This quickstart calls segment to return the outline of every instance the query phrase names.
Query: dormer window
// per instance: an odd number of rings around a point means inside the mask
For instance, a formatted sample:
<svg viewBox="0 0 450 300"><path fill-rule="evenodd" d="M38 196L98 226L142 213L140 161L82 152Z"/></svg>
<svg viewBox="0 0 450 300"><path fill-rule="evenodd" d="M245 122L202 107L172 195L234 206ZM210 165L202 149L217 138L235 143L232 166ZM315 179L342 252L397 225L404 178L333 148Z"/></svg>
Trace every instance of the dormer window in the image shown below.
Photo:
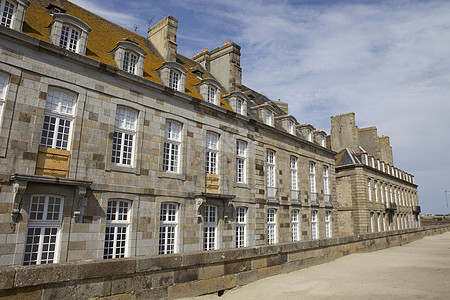
<svg viewBox="0 0 450 300"><path fill-rule="evenodd" d="M212 104L219 105L220 105L220 90L219 86L215 80L211 79L203 79L201 83L200 84L200 93L204 100Z"/></svg>
<svg viewBox="0 0 450 300"><path fill-rule="evenodd" d="M265 113L265 124L271 126L272 126L273 122L272 121L273 115L272 111L268 110L266 110Z"/></svg>
<svg viewBox="0 0 450 300"><path fill-rule="evenodd" d="M21 32L23 23L26 7L27 6L24 1L4 0L0 0L0 25L13 29Z"/></svg>
<svg viewBox="0 0 450 300"><path fill-rule="evenodd" d="M241 92L232 92L228 98L228 102L231 108L234 109L237 114L243 115L247 116L247 106L248 96Z"/></svg>
<svg viewBox="0 0 450 300"><path fill-rule="evenodd" d="M0 11L2 12L1 19L1 24L2 26L11 27L11 25L14 13L15 13L16 7L15 3L10 1L4 0L2 2L1 0Z"/></svg>
<svg viewBox="0 0 450 300"><path fill-rule="evenodd" d="M79 38L80 34L78 33L80 32L75 29L67 26L63 26L62 28L59 46L70 51L75 52L76 52Z"/></svg>
<svg viewBox="0 0 450 300"><path fill-rule="evenodd" d="M213 86L208 86L208 89L207 100L210 104L211 103L215 104L216 102L216 88L212 87Z"/></svg>
<svg viewBox="0 0 450 300"><path fill-rule="evenodd" d="M88 35L91 29L86 23L75 17L61 13L54 13L53 16L54 20L52 24L51 37L53 44L57 45L67 50L84 55L86 52L87 41Z"/></svg>
<svg viewBox="0 0 450 300"><path fill-rule="evenodd" d="M143 75L144 61L146 53L136 42L128 40L118 42L116 47L113 51L117 67L124 71L134 75L141 76Z"/></svg>
<svg viewBox="0 0 450 300"><path fill-rule="evenodd" d="M281 126L284 130L290 134L295 135L296 135L296 122L294 118L292 116L288 115L281 115L283 116L278 116L274 118L278 121L277 122L276 124L281 124Z"/></svg>
<svg viewBox="0 0 450 300"><path fill-rule="evenodd" d="M185 92L185 81L187 70L183 66L178 63L174 62L164 62L160 73L163 84L176 91Z"/></svg>
<svg viewBox="0 0 450 300"><path fill-rule="evenodd" d="M179 84L180 76L179 72L172 70L170 70L169 85L169 87L175 90L179 90L178 89Z"/></svg>
<svg viewBox="0 0 450 300"><path fill-rule="evenodd" d="M134 53L127 51L125 51L123 60L122 69L123 70L129 73L135 74L137 61L137 55L134 54Z"/></svg>
<svg viewBox="0 0 450 300"><path fill-rule="evenodd" d="M307 129L307 140L310 142L312 142L312 131L309 129Z"/></svg>
<svg viewBox="0 0 450 300"><path fill-rule="evenodd" d="M243 100L241 99L237 99L236 102L236 113L237 113L242 115L243 113Z"/></svg>
<svg viewBox="0 0 450 300"><path fill-rule="evenodd" d="M325 142L325 138L322 134L320 137L321 140L320 143L322 147L325 147L326 146Z"/></svg>
<svg viewBox="0 0 450 300"><path fill-rule="evenodd" d="M288 120L288 131L290 134L294 134L294 122L292 120Z"/></svg>

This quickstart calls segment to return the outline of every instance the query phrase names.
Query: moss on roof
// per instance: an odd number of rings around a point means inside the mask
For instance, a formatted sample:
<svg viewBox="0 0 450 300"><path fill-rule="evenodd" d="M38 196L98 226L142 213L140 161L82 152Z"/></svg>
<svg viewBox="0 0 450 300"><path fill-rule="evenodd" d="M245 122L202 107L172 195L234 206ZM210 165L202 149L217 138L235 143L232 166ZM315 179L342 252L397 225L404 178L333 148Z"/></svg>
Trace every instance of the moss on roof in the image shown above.
<svg viewBox="0 0 450 300"><path fill-rule="evenodd" d="M26 11L23 29L23 33L40 40L51 43L50 33L53 20L47 7L52 4L62 8L66 10L66 14L71 15L83 21L92 29L88 37L86 53L86 57L114 67L116 67L114 58L111 52L116 46L118 42L128 38L136 42L147 54L144 63L144 71L143 78L159 84L162 84L157 71L162 65L164 61L148 39L103 18L68 1L33 0L30 4ZM201 81L191 70L193 67L198 68L199 64L179 54L177 62L183 65L188 71L186 75L186 88L185 93L191 96L202 99L196 86ZM221 98L221 107L232 110L225 100ZM212 76L205 71L204 78L211 78Z"/></svg>

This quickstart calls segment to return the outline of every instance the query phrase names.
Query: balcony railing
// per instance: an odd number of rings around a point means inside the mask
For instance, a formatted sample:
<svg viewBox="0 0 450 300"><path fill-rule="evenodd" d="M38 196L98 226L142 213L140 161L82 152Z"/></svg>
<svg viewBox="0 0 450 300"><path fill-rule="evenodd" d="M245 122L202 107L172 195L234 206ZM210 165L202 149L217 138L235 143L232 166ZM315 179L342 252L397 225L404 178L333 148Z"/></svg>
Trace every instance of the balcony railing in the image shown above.
<svg viewBox="0 0 450 300"><path fill-rule="evenodd" d="M316 193L312 193L311 191L310 196L311 205L317 205L318 203L318 194Z"/></svg>
<svg viewBox="0 0 450 300"><path fill-rule="evenodd" d="M300 198L300 191L298 190L291 190L291 201L298 202Z"/></svg>
<svg viewBox="0 0 450 300"><path fill-rule="evenodd" d="M278 197L278 188L274 187L267 187L267 199L277 199Z"/></svg>
<svg viewBox="0 0 450 300"><path fill-rule="evenodd" d="M324 199L325 205L330 205L331 203L331 195L328 194L324 194Z"/></svg>

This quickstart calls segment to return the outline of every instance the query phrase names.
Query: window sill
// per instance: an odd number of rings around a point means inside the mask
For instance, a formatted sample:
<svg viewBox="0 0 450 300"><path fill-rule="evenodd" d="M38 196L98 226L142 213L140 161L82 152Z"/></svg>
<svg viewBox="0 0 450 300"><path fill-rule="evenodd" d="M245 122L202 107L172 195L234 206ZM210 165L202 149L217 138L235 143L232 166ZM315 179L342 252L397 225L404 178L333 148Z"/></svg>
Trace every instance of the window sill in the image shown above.
<svg viewBox="0 0 450 300"><path fill-rule="evenodd" d="M111 163L110 167L110 171L121 172L126 173L130 173L139 175L138 171L137 173L137 168L130 166L123 165L119 165Z"/></svg>
<svg viewBox="0 0 450 300"><path fill-rule="evenodd" d="M172 179L181 180L185 181L186 180L186 176L184 174L171 172L159 171L158 172L158 178L163 178Z"/></svg>
<svg viewBox="0 0 450 300"><path fill-rule="evenodd" d="M234 183L233 187L236 188L241 188L250 190L251 189L248 183Z"/></svg>

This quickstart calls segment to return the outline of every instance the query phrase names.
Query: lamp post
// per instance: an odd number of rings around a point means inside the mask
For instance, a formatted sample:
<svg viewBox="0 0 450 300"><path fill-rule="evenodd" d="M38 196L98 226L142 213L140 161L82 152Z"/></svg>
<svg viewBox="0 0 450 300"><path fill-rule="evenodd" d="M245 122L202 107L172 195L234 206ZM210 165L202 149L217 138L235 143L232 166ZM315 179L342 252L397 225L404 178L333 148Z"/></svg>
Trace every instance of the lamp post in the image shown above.
<svg viewBox="0 0 450 300"><path fill-rule="evenodd" d="M448 201L447 194L450 193L450 191L444 191L445 193L446 199L447 209L449 209ZM450 216L450 212L449 210L449 214Z"/></svg>

